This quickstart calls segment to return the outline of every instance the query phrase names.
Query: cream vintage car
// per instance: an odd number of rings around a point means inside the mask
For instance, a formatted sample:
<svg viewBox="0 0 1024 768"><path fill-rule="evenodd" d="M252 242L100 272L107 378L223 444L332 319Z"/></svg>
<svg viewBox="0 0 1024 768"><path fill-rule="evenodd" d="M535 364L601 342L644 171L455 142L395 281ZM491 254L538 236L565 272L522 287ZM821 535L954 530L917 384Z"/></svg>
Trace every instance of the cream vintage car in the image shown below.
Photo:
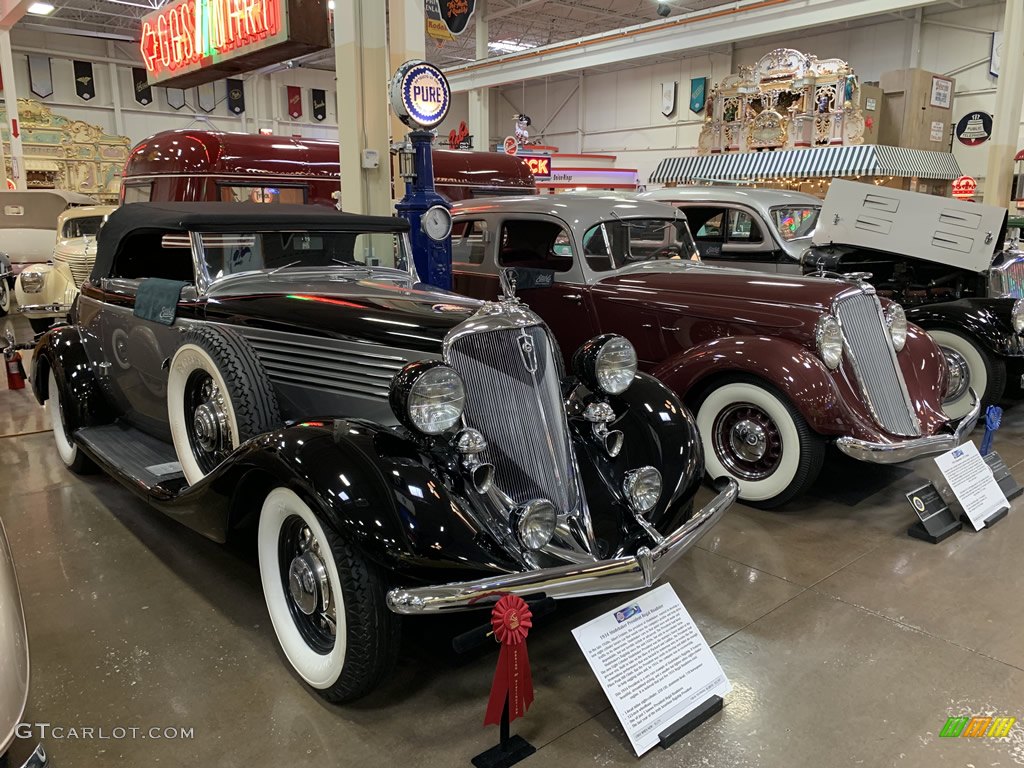
<svg viewBox="0 0 1024 768"><path fill-rule="evenodd" d="M96 240L99 229L109 213L115 210L115 206L84 206L67 209L57 217L57 242L49 262L26 265L15 282L15 294L20 312L25 315L36 333L45 332L55 321L65 319L72 303L92 269L96 254Z"/></svg>

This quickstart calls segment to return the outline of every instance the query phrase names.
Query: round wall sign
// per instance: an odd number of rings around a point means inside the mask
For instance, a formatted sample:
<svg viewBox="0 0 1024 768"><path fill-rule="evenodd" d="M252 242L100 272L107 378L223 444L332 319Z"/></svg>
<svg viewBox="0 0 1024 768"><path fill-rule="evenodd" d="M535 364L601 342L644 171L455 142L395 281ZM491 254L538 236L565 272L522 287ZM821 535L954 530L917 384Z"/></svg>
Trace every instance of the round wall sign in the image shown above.
<svg viewBox="0 0 1024 768"><path fill-rule="evenodd" d="M503 146L504 152L509 155L517 155L519 145L516 138L512 136L508 136L504 141Z"/></svg>
<svg viewBox="0 0 1024 768"><path fill-rule="evenodd" d="M969 113L961 118L955 127L955 135L962 144L969 146L980 145L991 137L993 118L989 113L977 111Z"/></svg>
<svg viewBox="0 0 1024 768"><path fill-rule="evenodd" d="M976 192L978 184L974 178L969 176L960 176L952 182L952 196L958 199L971 199Z"/></svg>
<svg viewBox="0 0 1024 768"><path fill-rule="evenodd" d="M450 85L441 70L425 61L414 60L403 63L392 78L389 90L391 105L396 114L403 123L416 125L423 128L433 128L442 122L447 114L450 106Z"/></svg>

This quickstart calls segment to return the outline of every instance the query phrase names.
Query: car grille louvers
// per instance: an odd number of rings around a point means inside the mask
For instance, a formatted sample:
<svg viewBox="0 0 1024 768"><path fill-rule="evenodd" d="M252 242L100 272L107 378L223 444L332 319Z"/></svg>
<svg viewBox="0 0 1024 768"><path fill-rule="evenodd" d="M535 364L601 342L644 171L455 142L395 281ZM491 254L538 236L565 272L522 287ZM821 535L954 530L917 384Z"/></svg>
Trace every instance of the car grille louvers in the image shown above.
<svg viewBox="0 0 1024 768"><path fill-rule="evenodd" d="M921 434L920 424L911 404L908 392L891 341L879 300L874 294L859 292L850 296L841 298L835 306L835 313L841 325L845 344L863 395L877 423L890 433L903 436L917 436Z"/></svg>
<svg viewBox="0 0 1024 768"><path fill-rule="evenodd" d="M468 392L464 418L467 425L478 429L488 441L488 448L481 456L481 460L496 465L496 486L518 504L541 498L550 500L560 512L570 512L577 504L577 491L573 476L566 416L560 390L559 367L554 357L555 352L543 327L535 326L504 328L457 336L447 349L447 361L462 377Z"/></svg>
<svg viewBox="0 0 1024 768"><path fill-rule="evenodd" d="M95 258L95 249L87 249L86 253L82 254L71 254L59 251L54 251L54 261L66 264L71 272L74 282L79 289L90 276Z"/></svg>

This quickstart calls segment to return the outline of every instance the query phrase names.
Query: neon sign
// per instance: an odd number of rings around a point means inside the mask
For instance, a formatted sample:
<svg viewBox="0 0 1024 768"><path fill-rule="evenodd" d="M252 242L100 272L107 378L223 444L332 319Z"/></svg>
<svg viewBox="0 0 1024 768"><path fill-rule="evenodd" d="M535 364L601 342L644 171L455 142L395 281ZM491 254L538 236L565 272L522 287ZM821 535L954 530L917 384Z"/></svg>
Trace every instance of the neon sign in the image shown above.
<svg viewBox="0 0 1024 768"><path fill-rule="evenodd" d="M175 0L142 19L140 48L149 83L188 87L287 59L294 55L329 47L326 1L302 2L295 0Z"/></svg>

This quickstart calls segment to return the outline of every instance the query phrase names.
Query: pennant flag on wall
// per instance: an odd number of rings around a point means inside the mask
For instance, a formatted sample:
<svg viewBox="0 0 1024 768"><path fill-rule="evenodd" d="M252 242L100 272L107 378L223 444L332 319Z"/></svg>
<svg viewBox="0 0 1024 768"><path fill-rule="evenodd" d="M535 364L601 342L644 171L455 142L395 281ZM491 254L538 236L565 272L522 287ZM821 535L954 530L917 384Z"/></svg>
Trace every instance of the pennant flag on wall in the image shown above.
<svg viewBox="0 0 1024 768"><path fill-rule="evenodd" d="M297 86L287 86L288 115L293 119L297 119L301 117L303 113L302 108L302 103L301 88Z"/></svg>
<svg viewBox="0 0 1024 768"><path fill-rule="evenodd" d="M153 99L151 87L148 82L146 71L144 68L132 68L132 73L134 88L134 95L136 102L145 106L151 104Z"/></svg>
<svg viewBox="0 0 1024 768"><path fill-rule="evenodd" d="M93 75L93 67L91 62L73 60L73 67L76 92L79 98L87 101L95 98L95 83Z"/></svg>
<svg viewBox="0 0 1024 768"><path fill-rule="evenodd" d="M197 87L197 99L200 109L207 113L213 112L216 106L216 101L215 84L211 82L201 85Z"/></svg>
<svg viewBox="0 0 1024 768"><path fill-rule="evenodd" d="M312 105L312 113L314 118L318 121L324 121L327 115L326 108L326 97L325 90L321 89L311 89Z"/></svg>
<svg viewBox="0 0 1024 768"><path fill-rule="evenodd" d="M698 78L691 78L690 110L697 114L703 111L706 101L706 91L707 77L702 77Z"/></svg>
<svg viewBox="0 0 1024 768"><path fill-rule="evenodd" d="M53 95L53 84L49 57L42 55L28 54L30 88L32 93L41 98L45 98Z"/></svg>
<svg viewBox="0 0 1024 768"><path fill-rule="evenodd" d="M168 106L176 110L181 109L185 103L185 93L183 89L173 88L166 88L165 90Z"/></svg>
<svg viewBox="0 0 1024 768"><path fill-rule="evenodd" d="M242 114L245 110L245 104L244 85L242 79L226 79L228 109L233 114Z"/></svg>

